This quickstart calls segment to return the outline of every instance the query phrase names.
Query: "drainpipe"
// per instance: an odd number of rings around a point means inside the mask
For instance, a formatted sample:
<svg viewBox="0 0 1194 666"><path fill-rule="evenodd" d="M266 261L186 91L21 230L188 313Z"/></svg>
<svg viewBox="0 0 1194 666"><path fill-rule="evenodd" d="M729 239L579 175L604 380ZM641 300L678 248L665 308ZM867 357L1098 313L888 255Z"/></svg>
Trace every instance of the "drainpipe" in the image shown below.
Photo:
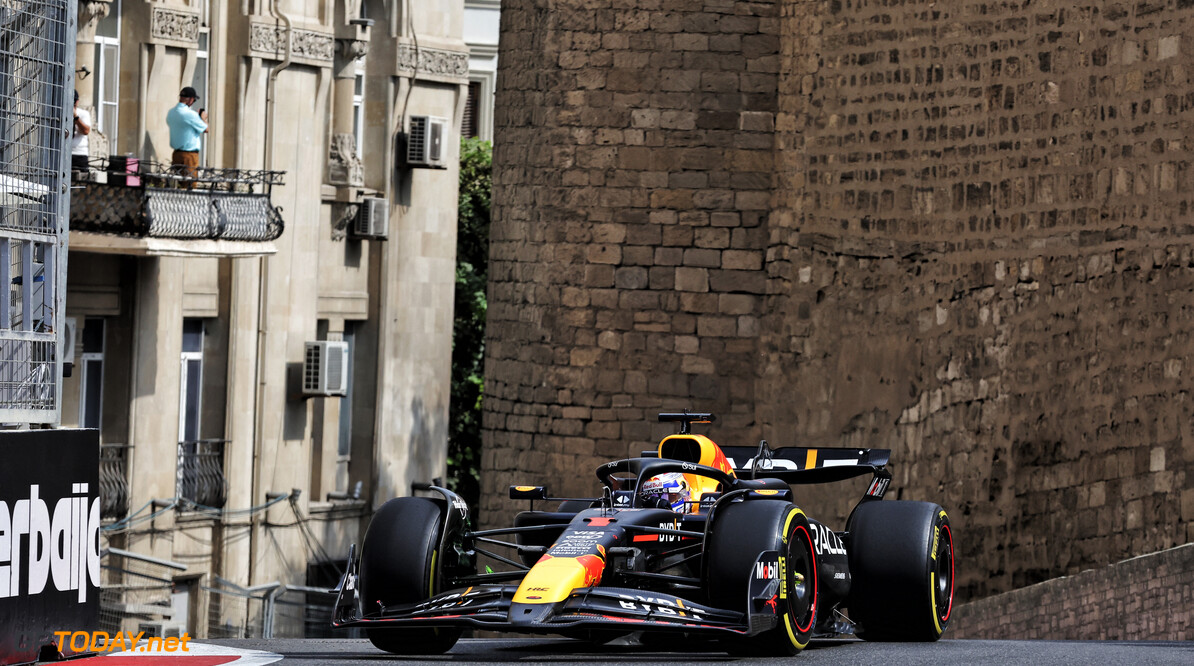
<svg viewBox="0 0 1194 666"><path fill-rule="evenodd" d="M283 60L271 68L267 81L266 96L266 117L264 159L264 168L270 171L273 167L273 153L274 115L276 100L275 88L278 75L291 64L292 53L291 42L291 19L277 9L277 0L271 0L269 4L270 13L276 20L284 24L286 45Z"/></svg>
<svg viewBox="0 0 1194 666"><path fill-rule="evenodd" d="M259 261L259 281L258 290L256 384L254 392L254 416L255 422L253 478L251 494L260 486L259 454L264 434L262 407L264 401L265 373L264 363L266 347L266 318L268 294L269 265L267 256L260 256ZM270 171L274 168L273 160L274 120L276 101L275 87L278 75L291 64L292 49L291 44L291 19L277 9L277 0L269 0L269 14L284 25L285 52L282 61L272 67L268 76L266 91L266 117L264 145L263 168ZM250 529L250 557L247 582L252 585L258 544L256 525Z"/></svg>

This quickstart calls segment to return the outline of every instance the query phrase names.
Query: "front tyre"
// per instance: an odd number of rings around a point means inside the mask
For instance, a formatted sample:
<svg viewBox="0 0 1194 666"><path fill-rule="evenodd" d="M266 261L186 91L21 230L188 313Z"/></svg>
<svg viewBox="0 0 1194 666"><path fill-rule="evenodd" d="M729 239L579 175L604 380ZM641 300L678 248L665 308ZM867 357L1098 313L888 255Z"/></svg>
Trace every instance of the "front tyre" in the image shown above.
<svg viewBox="0 0 1194 666"><path fill-rule="evenodd" d="M376 513L370 523L363 541L359 576L360 594L365 615L376 613L385 605L414 603L429 598L440 589L442 581L442 559L437 551L440 543L445 505L444 501L418 497L404 497L389 500ZM457 628L377 629L367 629L367 635L376 648L399 655L441 654L452 648L463 631Z"/></svg>
<svg viewBox="0 0 1194 666"><path fill-rule="evenodd" d="M760 553L771 550L778 551L783 559L781 591L776 600L777 626L758 635L727 643L726 647L734 654L766 656L793 656L808 645L815 624L818 598L817 566L809 522L802 510L786 502L756 500L732 503L716 510L710 537L706 545L706 572L711 602L714 606L747 612L747 592L752 568Z"/></svg>
<svg viewBox="0 0 1194 666"><path fill-rule="evenodd" d="M926 502L898 501L865 502L856 509L848 527L851 539L849 557L852 585L848 604L851 619L858 625L856 633L861 638L874 641L937 641L948 626L952 610L954 583L954 545L947 512L938 505Z"/></svg>

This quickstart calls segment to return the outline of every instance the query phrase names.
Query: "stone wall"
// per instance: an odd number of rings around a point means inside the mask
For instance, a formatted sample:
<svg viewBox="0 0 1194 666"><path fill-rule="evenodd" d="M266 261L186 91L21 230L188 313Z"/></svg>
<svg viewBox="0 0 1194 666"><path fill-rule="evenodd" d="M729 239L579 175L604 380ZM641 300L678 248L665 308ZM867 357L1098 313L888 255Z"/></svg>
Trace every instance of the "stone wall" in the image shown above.
<svg viewBox="0 0 1194 666"><path fill-rule="evenodd" d="M514 1L503 7L503 86L500 90L483 491L494 522L515 508L500 497L512 479L571 480L569 492L592 489L588 470L597 460L636 451L662 431L648 423L657 407L703 407L729 417L710 433L719 441L890 447L897 497L937 501L951 512L959 549L959 600L981 597L1194 540L1190 409L1194 260L1191 223L1194 40L1194 8L1183 3L1040 2L810 1L670 3L666 0ZM856 495L852 490L802 490L800 501L831 521L844 518ZM739 106L712 116L713 84L737 76ZM728 37L700 30L710 16L742 38L741 50L717 51ZM676 70L699 88L678 96L664 90ZM618 61L644 67L629 78L616 77ZM765 65L773 89L748 74ZM692 117L690 129L664 127L663 122Z"/></svg>
<svg viewBox="0 0 1194 666"><path fill-rule="evenodd" d="M904 497L937 501L951 510L960 549L960 598L984 596L1191 540L1190 354L1193 346L1185 328L1194 312L1190 203L1194 87L1187 76L1194 44L1189 39L1194 10L1163 4L965 2L911 2L785 3L785 68L777 124L777 154L782 157L771 224L771 292L764 329L761 395L799 386L796 398L759 402L759 417L772 440L800 438L893 448L895 486Z"/></svg>
<svg viewBox="0 0 1194 666"><path fill-rule="evenodd" d="M1078 640L1190 640L1194 635L1194 543L1158 553L1142 556L1103 568L1049 581L962 605L955 609L947 638Z"/></svg>
<svg viewBox="0 0 1194 666"><path fill-rule="evenodd" d="M661 408L712 408L735 430L748 429L754 418L753 376L765 290L766 213L771 200L778 58L776 3L723 0L593 0L558 2L522 0L503 4L501 70L496 108L495 178L487 345L483 511L497 517L514 509L503 492L513 482L548 481L558 492L591 493L596 460L623 457L664 432L650 423Z"/></svg>

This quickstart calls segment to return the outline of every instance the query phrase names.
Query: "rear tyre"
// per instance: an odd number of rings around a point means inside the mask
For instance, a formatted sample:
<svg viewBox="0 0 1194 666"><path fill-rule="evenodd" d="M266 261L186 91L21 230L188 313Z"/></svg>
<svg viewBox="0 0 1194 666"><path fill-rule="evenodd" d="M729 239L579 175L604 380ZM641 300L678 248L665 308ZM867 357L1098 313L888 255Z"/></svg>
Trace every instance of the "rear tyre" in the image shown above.
<svg viewBox="0 0 1194 666"><path fill-rule="evenodd" d="M816 561L809 523L802 510L789 503L757 500L733 503L717 508L706 549L705 579L708 583L711 604L717 607L748 612L748 588L752 569L761 551L775 550L784 558L782 592L777 599L778 626L761 634L724 643L732 654L767 656L793 656L808 645L815 624L818 596Z"/></svg>
<svg viewBox="0 0 1194 666"><path fill-rule="evenodd" d="M873 641L937 641L948 626L952 610L954 582L954 546L948 517L944 509L934 503L903 501L877 501L862 504L855 511L848 528L850 534L849 563L853 583L847 605L860 638Z"/></svg>
<svg viewBox="0 0 1194 666"><path fill-rule="evenodd" d="M442 580L441 562L437 552L440 542L445 506L444 501L417 497L394 498L384 504L370 522L362 547L359 581L362 603L366 615L379 612L382 605L408 604L425 600L439 590ZM403 655L440 654L450 650L463 631L455 628L367 629L367 635L375 647L391 653Z"/></svg>

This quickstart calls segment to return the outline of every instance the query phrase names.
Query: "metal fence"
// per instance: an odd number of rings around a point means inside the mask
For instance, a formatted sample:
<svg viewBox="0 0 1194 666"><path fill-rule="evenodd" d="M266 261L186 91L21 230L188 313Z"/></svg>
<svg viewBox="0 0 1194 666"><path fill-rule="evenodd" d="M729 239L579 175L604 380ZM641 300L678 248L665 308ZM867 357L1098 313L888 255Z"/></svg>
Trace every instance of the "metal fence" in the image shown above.
<svg viewBox="0 0 1194 666"><path fill-rule="evenodd" d="M218 509L223 508L227 495L227 483L224 471L224 452L228 440L208 440L179 442L176 475L176 496L181 500L200 507Z"/></svg>
<svg viewBox="0 0 1194 666"><path fill-rule="evenodd" d="M6 285L7 295L0 295L0 423L58 423L60 414L62 328L59 316L64 306L65 269L64 254L69 206L69 145L75 56L74 28L77 4L74 0L0 0L0 285Z"/></svg>
<svg viewBox="0 0 1194 666"><path fill-rule="evenodd" d="M181 177L174 166L127 157L90 160L91 171L74 173L79 180L72 196L71 229L140 238L207 239L262 242L275 240L283 233L284 225L279 209L271 204L272 187L282 184L283 172L224 168L197 168L193 176Z"/></svg>
<svg viewBox="0 0 1194 666"><path fill-rule="evenodd" d="M313 638L358 636L360 632L334 631L331 626L332 609L337 595L325 589L305 586L281 585L277 583L245 588L216 577L215 585L202 588L209 595L207 634L208 638L265 638L298 637Z"/></svg>
<svg viewBox="0 0 1194 666"><path fill-rule="evenodd" d="M158 625L169 624L175 614L172 604L173 576L186 569L185 565L113 548L106 548L101 554L103 577L100 593L99 629L113 635L119 631L135 630L143 625Z"/></svg>

